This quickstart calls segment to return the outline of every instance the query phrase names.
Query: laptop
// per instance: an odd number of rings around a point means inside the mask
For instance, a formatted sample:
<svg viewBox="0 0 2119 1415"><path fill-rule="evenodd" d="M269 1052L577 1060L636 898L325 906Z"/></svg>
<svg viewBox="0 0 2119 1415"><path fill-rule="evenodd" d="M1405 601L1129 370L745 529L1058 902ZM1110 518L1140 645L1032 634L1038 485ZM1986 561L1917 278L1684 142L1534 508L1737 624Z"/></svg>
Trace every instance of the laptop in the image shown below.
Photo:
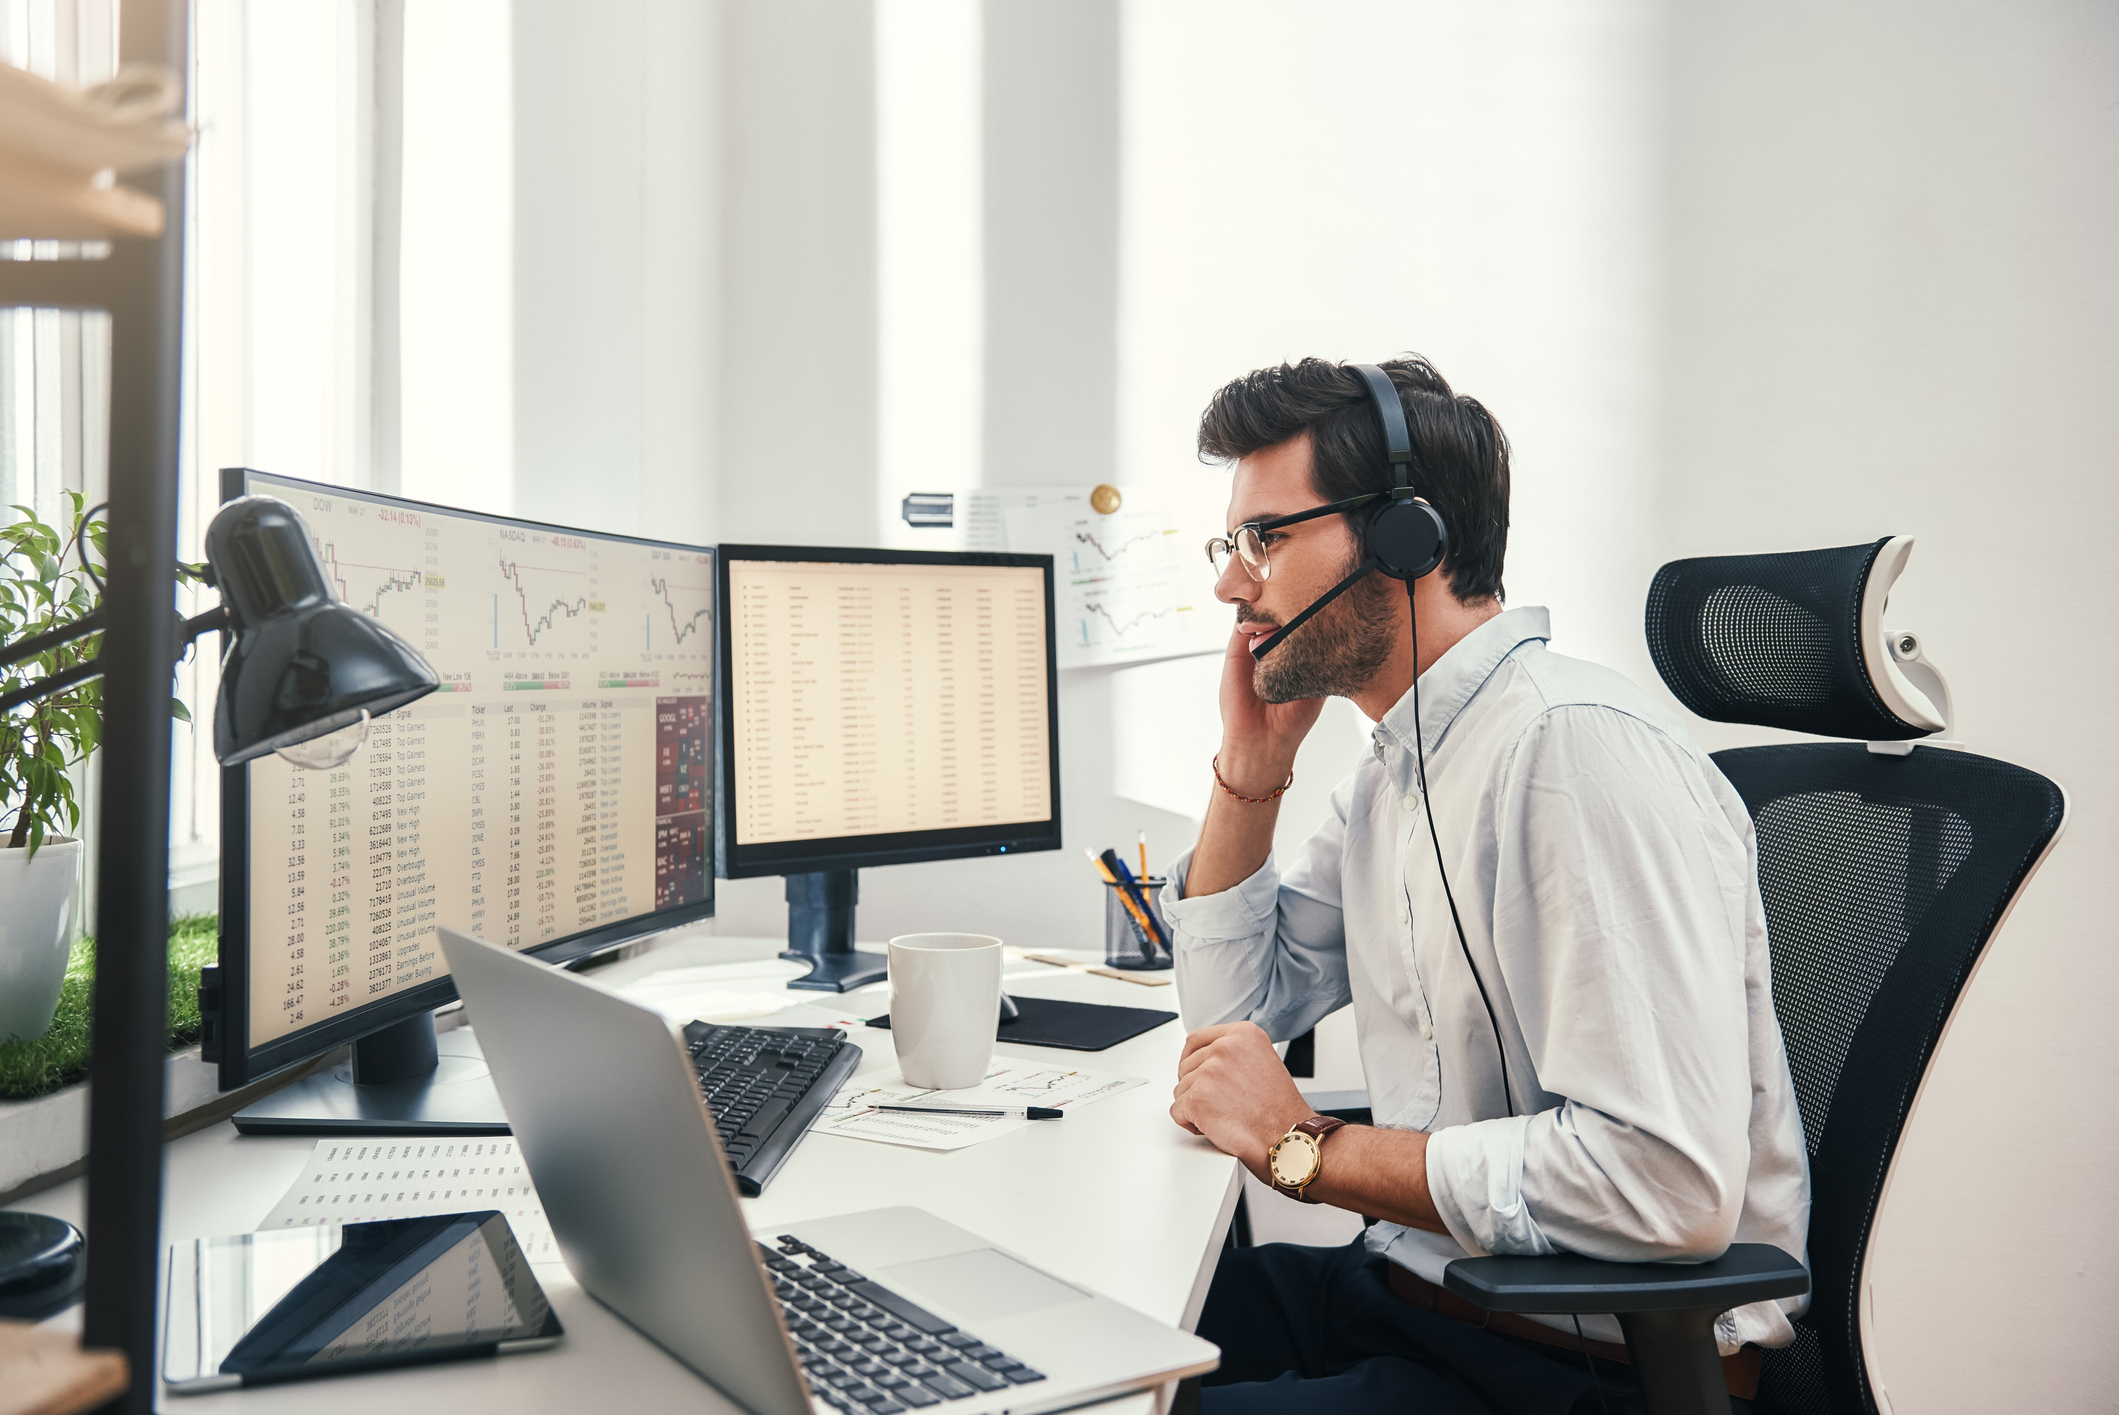
<svg viewBox="0 0 2119 1415"><path fill-rule="evenodd" d="M664 1017L569 973L442 927L437 934L567 1265L585 1290L754 1415L913 1410L962 1415L1058 1410L1215 1369L1217 1347L1064 1279L920 1208L879 1209L750 1232L687 1049Z"/></svg>

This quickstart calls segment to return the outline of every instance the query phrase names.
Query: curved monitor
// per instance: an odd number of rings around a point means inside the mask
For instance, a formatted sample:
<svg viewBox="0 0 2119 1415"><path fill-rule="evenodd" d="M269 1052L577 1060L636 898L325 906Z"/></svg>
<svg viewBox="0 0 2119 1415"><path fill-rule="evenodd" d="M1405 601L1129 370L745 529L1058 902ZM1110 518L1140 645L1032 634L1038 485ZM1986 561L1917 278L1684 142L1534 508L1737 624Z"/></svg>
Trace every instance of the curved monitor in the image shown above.
<svg viewBox="0 0 2119 1415"><path fill-rule="evenodd" d="M223 472L223 498L262 493L288 501L304 517L337 595L401 633L438 671L441 689L375 721L368 744L341 768L307 771L273 755L223 772L219 996L208 1010L207 1059L218 1057L223 1090L456 999L434 932L439 922L558 963L712 913L712 690L715 581L712 549L554 527L239 469Z"/></svg>

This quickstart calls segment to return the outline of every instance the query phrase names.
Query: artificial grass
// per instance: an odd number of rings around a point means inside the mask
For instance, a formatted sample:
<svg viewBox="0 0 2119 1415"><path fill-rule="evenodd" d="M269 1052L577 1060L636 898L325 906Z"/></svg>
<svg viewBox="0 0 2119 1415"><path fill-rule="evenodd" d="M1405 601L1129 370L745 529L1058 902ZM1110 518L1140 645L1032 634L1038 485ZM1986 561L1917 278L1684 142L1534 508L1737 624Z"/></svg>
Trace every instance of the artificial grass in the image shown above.
<svg viewBox="0 0 2119 1415"><path fill-rule="evenodd" d="M0 1100L23 1100L45 1095L88 1075L91 1047L90 1025L95 952L93 939L84 938L73 947L53 1024L43 1036L28 1042L12 1039L0 1043ZM177 1051L197 1041L202 1024L197 994L201 969L217 961L218 915L198 914L172 919L169 940L169 1049Z"/></svg>

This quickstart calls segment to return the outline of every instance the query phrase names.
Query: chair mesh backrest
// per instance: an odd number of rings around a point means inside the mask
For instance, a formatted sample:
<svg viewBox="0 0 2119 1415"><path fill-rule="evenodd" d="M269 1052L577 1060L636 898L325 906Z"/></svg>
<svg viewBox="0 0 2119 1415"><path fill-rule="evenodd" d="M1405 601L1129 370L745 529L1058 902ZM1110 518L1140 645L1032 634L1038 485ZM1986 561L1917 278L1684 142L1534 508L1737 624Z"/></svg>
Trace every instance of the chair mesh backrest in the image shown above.
<svg viewBox="0 0 2119 1415"><path fill-rule="evenodd" d="M1697 558L1672 562L1657 572L1648 597L1645 634L1662 679L1690 710L1712 720L1758 724L1832 737L1898 741L1928 734L1889 712L1870 680L1863 656L1860 627L1864 591L1878 554L1887 541L1873 544L1793 553Z"/></svg>
<svg viewBox="0 0 2119 1415"><path fill-rule="evenodd" d="M1758 1409L1778 1415L1876 1410L1862 1360L1857 1315L1862 1262L1880 1192L1916 1089L1959 992L1998 920L2061 823L2064 797L2046 777L1999 761L1946 749L1920 748L1905 758L1873 754L1858 744L1804 744L1725 750L1714 758L1747 804L1757 829L1760 883L1769 929L1775 996L1812 1164L1813 1210L1809 1241L1813 1301L1793 1347L1768 1353Z"/></svg>

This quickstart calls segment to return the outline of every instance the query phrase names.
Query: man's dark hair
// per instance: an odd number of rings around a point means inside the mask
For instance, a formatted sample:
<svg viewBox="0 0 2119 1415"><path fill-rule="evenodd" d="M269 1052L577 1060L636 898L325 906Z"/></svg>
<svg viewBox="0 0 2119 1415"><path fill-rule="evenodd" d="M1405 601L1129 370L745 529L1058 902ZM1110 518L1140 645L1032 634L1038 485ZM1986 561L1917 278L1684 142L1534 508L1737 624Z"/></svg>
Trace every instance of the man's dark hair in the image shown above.
<svg viewBox="0 0 2119 1415"><path fill-rule="evenodd" d="M1466 605L1502 595L1509 506L1509 445L1500 425L1476 399L1455 394L1442 376L1424 357L1408 355L1381 363L1398 391L1414 440L1410 484L1441 512L1450 542L1443 569L1454 597ZM1232 462L1308 431L1313 451L1313 480L1321 502L1391 489L1393 478L1385 439L1365 380L1349 366L1309 357L1298 363L1257 370L1233 381L1216 393L1202 416L1198 440L1202 460ZM1358 532L1368 507L1348 517Z"/></svg>

